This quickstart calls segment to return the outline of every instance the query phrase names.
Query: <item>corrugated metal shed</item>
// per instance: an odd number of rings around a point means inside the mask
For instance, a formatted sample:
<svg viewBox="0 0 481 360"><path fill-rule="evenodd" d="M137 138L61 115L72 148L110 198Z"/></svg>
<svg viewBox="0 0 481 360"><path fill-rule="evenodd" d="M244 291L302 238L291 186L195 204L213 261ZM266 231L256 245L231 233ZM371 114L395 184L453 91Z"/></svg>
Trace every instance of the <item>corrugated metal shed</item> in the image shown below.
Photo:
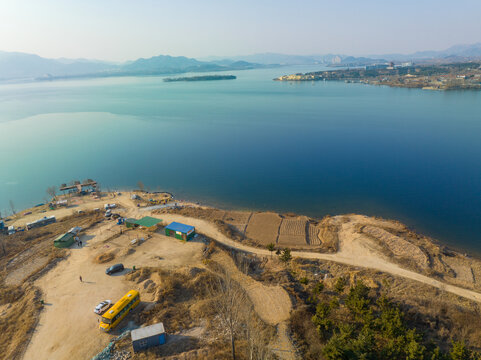
<svg viewBox="0 0 481 360"><path fill-rule="evenodd" d="M164 328L163 323L158 323L156 324L136 329L131 331L132 342L133 341L141 339L152 336L159 335L165 332Z"/></svg>
<svg viewBox="0 0 481 360"><path fill-rule="evenodd" d="M135 352L149 348L155 346L163 344L166 342L166 336L164 328L163 323L158 323L156 324L137 329L131 331L132 346Z"/></svg>

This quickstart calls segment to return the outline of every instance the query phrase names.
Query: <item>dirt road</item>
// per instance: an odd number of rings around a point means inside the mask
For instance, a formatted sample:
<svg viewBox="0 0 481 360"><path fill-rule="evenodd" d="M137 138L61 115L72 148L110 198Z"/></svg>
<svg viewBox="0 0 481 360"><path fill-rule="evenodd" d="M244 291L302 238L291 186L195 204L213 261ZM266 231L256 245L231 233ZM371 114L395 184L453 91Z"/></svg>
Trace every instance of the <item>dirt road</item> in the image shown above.
<svg viewBox="0 0 481 360"><path fill-rule="evenodd" d="M368 268L377 270L394 275L417 281L477 302L481 302L481 294L477 292L469 290L456 286L447 284L429 277L402 268L396 264L389 262L386 258L382 257L362 241L358 241L351 228L353 224L349 222L341 225L341 231L339 232L340 248L338 252L334 254L324 254L311 252L293 251L291 256L310 259L327 260L348 265ZM214 224L199 219L189 218L180 215L172 214L162 214L163 220L168 222L173 221L177 221L187 223L195 226L198 231L218 241L227 246L247 252L259 255L267 256L271 253L266 249L257 248L245 245L228 238L219 231Z"/></svg>

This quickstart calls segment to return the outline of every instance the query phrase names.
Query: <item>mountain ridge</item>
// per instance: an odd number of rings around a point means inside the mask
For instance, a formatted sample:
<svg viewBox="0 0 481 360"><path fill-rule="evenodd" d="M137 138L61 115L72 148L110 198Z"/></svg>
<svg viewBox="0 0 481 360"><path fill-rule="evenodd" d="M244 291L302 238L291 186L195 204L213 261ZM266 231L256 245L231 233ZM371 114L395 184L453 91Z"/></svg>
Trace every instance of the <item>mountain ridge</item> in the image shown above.
<svg viewBox="0 0 481 360"><path fill-rule="evenodd" d="M151 75L173 74L177 73L240 70L290 65L319 65L352 67L383 63L391 61L444 62L460 62L481 59L481 42L473 44L459 44L440 51L429 50L416 52L411 54L386 54L380 55L354 56L341 54L307 55L285 54L268 52L264 53L230 57L214 56L197 59L182 56L159 55L148 58L139 58L135 60L118 63L93 59L71 59L65 58L53 59L45 58L35 54L0 51L0 81L33 80L42 80L58 78Z"/></svg>

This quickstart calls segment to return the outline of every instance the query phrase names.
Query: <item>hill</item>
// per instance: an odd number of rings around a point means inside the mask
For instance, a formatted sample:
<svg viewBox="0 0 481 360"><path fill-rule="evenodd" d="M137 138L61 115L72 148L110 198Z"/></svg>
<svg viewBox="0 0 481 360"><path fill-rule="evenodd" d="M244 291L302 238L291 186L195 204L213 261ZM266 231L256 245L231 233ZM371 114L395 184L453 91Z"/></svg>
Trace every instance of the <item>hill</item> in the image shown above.
<svg viewBox="0 0 481 360"><path fill-rule="evenodd" d="M153 75L172 74L190 72L199 72L252 69L265 66L259 64L242 61L223 61L219 63L202 61L182 56L175 57L167 55L160 55L149 58L142 58L120 64L109 63L96 60L76 59L47 59L37 55L13 52L0 52L0 81L19 80L49 80L61 78L86 77L124 76L133 75Z"/></svg>

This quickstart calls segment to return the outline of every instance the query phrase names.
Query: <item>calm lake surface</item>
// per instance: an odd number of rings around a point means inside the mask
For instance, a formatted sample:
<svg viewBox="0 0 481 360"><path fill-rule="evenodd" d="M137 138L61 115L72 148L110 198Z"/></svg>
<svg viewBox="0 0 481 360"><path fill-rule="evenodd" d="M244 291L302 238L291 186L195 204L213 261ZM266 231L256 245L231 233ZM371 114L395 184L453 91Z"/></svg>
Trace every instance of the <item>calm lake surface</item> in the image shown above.
<svg viewBox="0 0 481 360"><path fill-rule="evenodd" d="M179 197L226 208L268 209L295 212L317 217L327 214L359 213L397 219L419 231L451 245L481 253L481 92L440 92L330 82L278 83L271 79L284 74L317 70L321 67L298 67L229 72L238 76L237 80L224 81L164 83L161 77L131 77L0 85L0 209L4 215L12 199L18 210L44 201L47 187L78 179L92 178L98 180L104 189L126 189L135 187L139 179L151 190L169 190Z"/></svg>

